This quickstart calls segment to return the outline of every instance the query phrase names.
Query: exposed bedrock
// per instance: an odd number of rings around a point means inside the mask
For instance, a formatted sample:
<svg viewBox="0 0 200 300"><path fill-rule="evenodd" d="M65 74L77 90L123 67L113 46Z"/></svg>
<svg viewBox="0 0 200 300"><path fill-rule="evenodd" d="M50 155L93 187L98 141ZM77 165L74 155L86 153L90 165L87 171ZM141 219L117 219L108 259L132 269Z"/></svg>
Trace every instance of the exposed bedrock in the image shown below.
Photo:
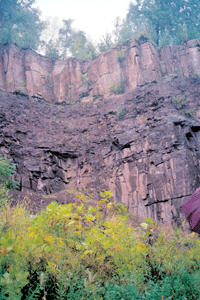
<svg viewBox="0 0 200 300"><path fill-rule="evenodd" d="M19 93L43 99L50 102L59 103L63 102L70 103L78 101L87 102L103 96L104 98L110 95L110 91L113 87L117 90L128 92L135 88L149 83L161 81L165 76L174 77L187 77L193 74L200 74L200 43L198 40L186 41L178 46L165 46L159 50L149 41L133 40L128 45L109 50L92 60L79 60L75 58L70 58L64 61L54 60L40 55L29 49L22 49L14 45L0 45L0 87L3 91Z"/></svg>
<svg viewBox="0 0 200 300"><path fill-rule="evenodd" d="M200 184L200 80L200 76L199 41L188 41L179 46L170 47L166 46L158 51L150 42L142 44L133 40L128 47L122 48L125 54L124 60L120 63L116 57L118 49L111 50L90 61L79 61L73 58L66 61L53 61L37 54L30 50L21 50L15 46L1 46L0 67L0 153L13 158L17 166L15 178L20 184L20 189L49 194L66 189L88 189L96 196L102 191L108 189L113 191L113 201L125 203L132 214L178 225L185 219L181 206ZM122 72L126 79L125 93L121 95L110 95L110 83L120 80ZM85 95L80 100L80 91ZM64 100L68 105L60 105ZM66 90L70 83L70 92Z"/></svg>

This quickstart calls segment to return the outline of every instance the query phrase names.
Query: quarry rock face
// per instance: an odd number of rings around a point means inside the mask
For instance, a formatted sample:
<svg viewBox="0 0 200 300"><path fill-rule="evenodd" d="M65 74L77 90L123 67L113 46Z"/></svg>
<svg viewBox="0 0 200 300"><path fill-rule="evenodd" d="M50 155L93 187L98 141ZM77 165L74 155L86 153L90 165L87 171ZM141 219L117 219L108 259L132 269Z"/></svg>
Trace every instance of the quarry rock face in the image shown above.
<svg viewBox="0 0 200 300"><path fill-rule="evenodd" d="M200 78L200 44L197 40L185 42L178 46L166 46L159 50L154 47L152 43L133 40L128 46L109 50L92 60L81 61L73 58L63 61L54 61L29 50L23 50L14 45L0 46L0 150L5 156L13 158L17 166L15 178L20 184L20 191L25 189L39 193L51 194L66 189L89 189L97 198L101 190L112 190L114 201L126 204L130 213L139 217L148 217L179 226L185 217L181 206L200 184ZM115 94L110 94L115 86ZM116 89L121 85L122 91Z"/></svg>
<svg viewBox="0 0 200 300"><path fill-rule="evenodd" d="M40 55L29 49L24 50L14 45L0 45L0 86L1 90L13 93L18 92L33 97L44 99L49 102L56 103L74 103L77 101L86 102L91 101L103 96L104 98L108 97L113 90L121 92L128 92L139 86L143 86L149 83L161 81L166 76L172 76L187 77L193 74L200 74L200 43L198 40L186 41L178 46L165 46L159 51L150 41L136 40L132 40L127 46L111 49L100 55L92 60L79 60L75 58L70 58L65 61L54 60Z"/></svg>

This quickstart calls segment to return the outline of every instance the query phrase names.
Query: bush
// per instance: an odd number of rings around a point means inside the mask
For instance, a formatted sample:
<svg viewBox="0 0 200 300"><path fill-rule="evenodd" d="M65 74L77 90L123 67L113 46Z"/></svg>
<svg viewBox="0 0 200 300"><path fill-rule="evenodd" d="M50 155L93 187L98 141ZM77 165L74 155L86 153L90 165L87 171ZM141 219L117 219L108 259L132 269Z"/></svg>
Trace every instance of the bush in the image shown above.
<svg viewBox="0 0 200 300"><path fill-rule="evenodd" d="M121 50L119 53L118 51L116 57L119 62L122 63L124 61L125 57L125 55L123 51Z"/></svg>
<svg viewBox="0 0 200 300"><path fill-rule="evenodd" d="M172 98L172 102L176 108L177 110L181 110L183 114L184 112L186 116L190 117L194 117L196 110L196 108L194 107L189 107L191 106L187 104L191 101L189 99L185 99L185 96L184 95L180 95L176 97L174 97Z"/></svg>
<svg viewBox="0 0 200 300"><path fill-rule="evenodd" d="M189 274L183 267L178 274L170 276L167 276L162 280L155 283L153 281L149 281L148 283L148 287L146 291L146 295L150 297L153 297L154 300L167 299L172 299L176 300L185 299L199 299L200 291L199 284L194 275L193 274ZM163 298L160 297L162 296Z"/></svg>
<svg viewBox="0 0 200 300"><path fill-rule="evenodd" d="M172 102L177 109L180 110L184 108L187 104L189 101L187 98L186 100L184 95L180 96L182 95L175 97L172 98Z"/></svg>
<svg viewBox="0 0 200 300"><path fill-rule="evenodd" d="M124 106L118 110L117 114L119 119L122 119L123 117L126 113L126 107Z"/></svg>
<svg viewBox="0 0 200 300"><path fill-rule="evenodd" d="M101 194L102 199L94 207L87 204L92 201L90 196L78 194L76 203L72 204L58 205L55 201L48 205L46 209L32 217L22 204L14 207L7 205L0 212L0 299L20 299L24 300L33 299L81 299L146 299L186 299L197 299L200 294L198 282L200 271L200 242L195 234L185 235L179 230L173 231L169 239L165 230L159 228L150 218L146 218L139 229L134 229L129 223L127 210L123 205L110 202L111 192L107 191Z"/></svg>
<svg viewBox="0 0 200 300"><path fill-rule="evenodd" d="M16 168L15 164L14 164L12 159L8 159L0 155L0 184L6 188L16 188L18 185L18 183L12 180L11 181L11 177L14 173Z"/></svg>
<svg viewBox="0 0 200 300"><path fill-rule="evenodd" d="M194 108L189 108L185 110L185 115L190 117L194 117L196 111L196 107L192 107Z"/></svg>
<svg viewBox="0 0 200 300"><path fill-rule="evenodd" d="M149 40L149 35L147 33L141 32L140 32L137 37L139 40L140 41L145 42Z"/></svg>
<svg viewBox="0 0 200 300"><path fill-rule="evenodd" d="M11 177L14 173L16 168L14 163L13 163L12 159L8 159L0 155L0 211L3 207L3 206L11 200L11 196L9 196L8 191L8 189L13 189L18 187L18 183L17 182L12 180Z"/></svg>
<svg viewBox="0 0 200 300"><path fill-rule="evenodd" d="M116 87L115 85L112 81L110 84L110 90L111 94L123 94L125 91L126 80L124 78Z"/></svg>

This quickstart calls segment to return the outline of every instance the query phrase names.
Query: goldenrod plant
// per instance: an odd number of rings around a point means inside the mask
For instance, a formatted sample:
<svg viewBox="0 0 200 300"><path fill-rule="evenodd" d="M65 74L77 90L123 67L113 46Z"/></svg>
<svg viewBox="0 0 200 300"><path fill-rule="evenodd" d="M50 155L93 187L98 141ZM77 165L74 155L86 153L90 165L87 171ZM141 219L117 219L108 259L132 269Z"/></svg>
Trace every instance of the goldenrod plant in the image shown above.
<svg viewBox="0 0 200 300"><path fill-rule="evenodd" d="M156 299L199 299L200 291L198 283L200 279L200 242L196 234L186 234L182 232L181 227L176 230L171 229L171 236L167 228L146 217L139 227L135 228L130 224L130 217L125 206L110 201L112 196L110 191L101 192L101 200L94 205L95 201L91 202L91 195L78 192L75 203L60 205L54 201L43 210L34 215L26 209L27 205L23 204L12 207L7 203L0 212L0 299L81 299Z"/></svg>

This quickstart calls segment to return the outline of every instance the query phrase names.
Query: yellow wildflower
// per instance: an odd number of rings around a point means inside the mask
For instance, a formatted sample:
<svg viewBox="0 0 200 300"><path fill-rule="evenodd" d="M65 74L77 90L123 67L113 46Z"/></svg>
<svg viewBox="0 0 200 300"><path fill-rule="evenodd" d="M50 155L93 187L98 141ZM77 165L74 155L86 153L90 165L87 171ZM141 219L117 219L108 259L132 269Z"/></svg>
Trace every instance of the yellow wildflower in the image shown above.
<svg viewBox="0 0 200 300"><path fill-rule="evenodd" d="M43 238L47 243L51 244L53 241L53 237L49 235L48 236L44 236Z"/></svg>

